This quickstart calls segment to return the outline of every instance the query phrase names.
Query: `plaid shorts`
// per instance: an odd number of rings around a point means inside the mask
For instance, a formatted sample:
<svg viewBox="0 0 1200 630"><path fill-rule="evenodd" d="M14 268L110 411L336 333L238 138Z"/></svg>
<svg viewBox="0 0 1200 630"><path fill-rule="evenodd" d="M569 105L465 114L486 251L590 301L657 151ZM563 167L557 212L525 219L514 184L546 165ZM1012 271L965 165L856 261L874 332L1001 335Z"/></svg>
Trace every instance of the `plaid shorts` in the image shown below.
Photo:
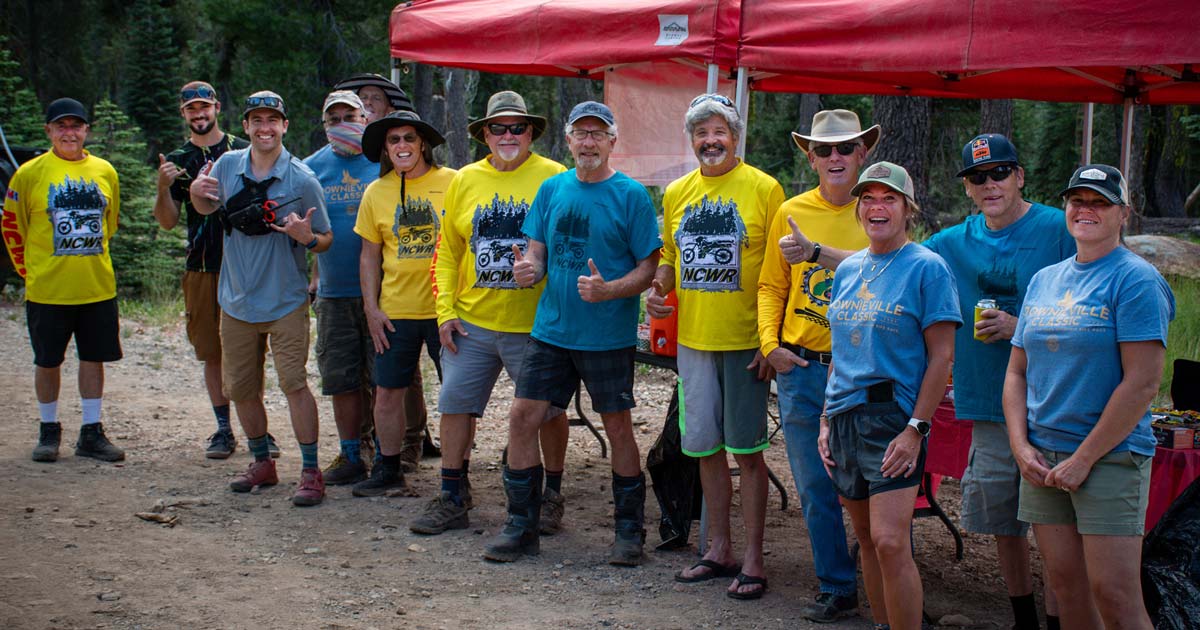
<svg viewBox="0 0 1200 630"><path fill-rule="evenodd" d="M516 385L516 397L532 400L548 401L555 407L566 409L577 390L581 379L591 397L593 410L599 413L614 413L634 408L633 386L635 347L598 351L572 350L549 344L530 337L523 359L521 373Z"/></svg>

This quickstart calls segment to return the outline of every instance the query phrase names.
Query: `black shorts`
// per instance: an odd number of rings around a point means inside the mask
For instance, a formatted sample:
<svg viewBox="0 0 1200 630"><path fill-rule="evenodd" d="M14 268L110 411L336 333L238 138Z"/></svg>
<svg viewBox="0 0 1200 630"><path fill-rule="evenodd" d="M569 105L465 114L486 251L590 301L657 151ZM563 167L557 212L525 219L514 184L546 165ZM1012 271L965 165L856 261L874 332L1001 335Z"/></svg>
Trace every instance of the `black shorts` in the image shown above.
<svg viewBox="0 0 1200 630"><path fill-rule="evenodd" d="M374 364L375 384L380 387L397 389L409 387L413 382L415 373L419 367L421 350L423 346L433 361L440 381L441 375L440 354L441 348L436 319L410 320L394 319L390 321L395 330L391 333L384 329L389 346L383 353L375 355Z"/></svg>
<svg viewBox="0 0 1200 630"><path fill-rule="evenodd" d="M881 469L884 456L891 441L906 429L909 418L895 401L862 404L829 419L830 430L829 447L836 465L832 470L833 484L839 495L851 500L864 500L875 494L916 486L922 479L925 464L927 441L922 439L919 457L911 475L890 478L883 476Z"/></svg>
<svg viewBox="0 0 1200 630"><path fill-rule="evenodd" d="M601 351L584 351L561 348L530 337L523 359L520 377L516 385L516 396L531 400L548 401L555 407L567 410L581 378L592 399L592 407L598 413L614 413L634 408L633 386L635 347Z"/></svg>
<svg viewBox="0 0 1200 630"><path fill-rule="evenodd" d="M26 316L35 365L46 368L57 368L63 363L67 346L74 335L78 360L93 362L109 362L119 360L123 356L119 340L119 318L116 297L105 301L76 305L61 305L26 302Z"/></svg>

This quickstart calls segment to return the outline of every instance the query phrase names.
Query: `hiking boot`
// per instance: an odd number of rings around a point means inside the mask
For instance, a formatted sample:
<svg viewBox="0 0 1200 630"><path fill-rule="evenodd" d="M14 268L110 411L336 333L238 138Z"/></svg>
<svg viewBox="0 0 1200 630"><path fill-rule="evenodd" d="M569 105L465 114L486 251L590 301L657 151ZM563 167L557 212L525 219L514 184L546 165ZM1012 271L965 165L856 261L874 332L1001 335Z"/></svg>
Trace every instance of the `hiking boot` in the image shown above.
<svg viewBox="0 0 1200 630"><path fill-rule="evenodd" d="M618 477L614 472L612 486L614 502L614 514L615 530L614 541L610 549L609 564L620 566L639 566L642 562L645 537L644 520L644 507L646 491L645 476L641 473L636 477Z"/></svg>
<svg viewBox="0 0 1200 630"><path fill-rule="evenodd" d="M534 555L540 554L539 525L543 471L542 465L529 470L514 471L506 467L503 478L508 504L507 508L508 516L502 529L486 546L483 555L485 559L500 562L513 562L523 554Z"/></svg>
<svg viewBox="0 0 1200 630"><path fill-rule="evenodd" d="M270 458L275 459L279 458L281 454L280 448L276 442L275 438L269 433L267 433L268 447L268 451Z"/></svg>
<svg viewBox="0 0 1200 630"><path fill-rule="evenodd" d="M461 479L460 490L459 495L464 507L469 510L474 508L473 498L471 492L470 476L464 475Z"/></svg>
<svg viewBox="0 0 1200 630"><path fill-rule="evenodd" d="M293 504L297 506L314 506L321 503L325 495L325 484L321 471L316 468L306 468L301 470L301 477L299 485L292 498Z"/></svg>
<svg viewBox="0 0 1200 630"><path fill-rule="evenodd" d="M211 459L226 459L234 453L236 447L237 441L232 431L219 430L210 436L209 440L209 444L205 452L205 457Z"/></svg>
<svg viewBox="0 0 1200 630"><path fill-rule="evenodd" d="M38 442L32 452L32 460L38 462L55 462L58 458L61 441L61 423L39 423L39 435Z"/></svg>
<svg viewBox="0 0 1200 630"><path fill-rule="evenodd" d="M562 494L550 488L545 488L542 498L539 530L542 535L552 535L557 533L561 530L565 507L565 499Z"/></svg>
<svg viewBox="0 0 1200 630"><path fill-rule="evenodd" d="M435 444L428 428L426 426L422 443L422 457L427 458L440 458L442 453L439 445Z"/></svg>
<svg viewBox="0 0 1200 630"><path fill-rule="evenodd" d="M327 485L336 486L352 484L367 479L367 469L363 460L353 463L343 455L339 453L323 472L324 481Z"/></svg>
<svg viewBox="0 0 1200 630"><path fill-rule="evenodd" d="M102 423L92 423L94 424L83 425L76 445L75 456L89 457L108 462L124 461L125 457L124 451L110 442L104 433Z"/></svg>
<svg viewBox="0 0 1200 630"><path fill-rule="evenodd" d="M815 599L814 603L805 606L801 612L802 616L808 620L819 623L831 623L841 618L856 614L858 605L857 594L847 595L838 595L827 592L821 592Z"/></svg>
<svg viewBox="0 0 1200 630"><path fill-rule="evenodd" d="M275 485L279 482L274 461L269 459L253 461L243 473L230 482L230 489L234 492L242 493L251 491L256 486L270 486Z"/></svg>
<svg viewBox="0 0 1200 630"><path fill-rule="evenodd" d="M415 473L419 468L419 462L421 455L422 445L419 440L411 442L406 439L400 453L400 465L402 473Z"/></svg>
<svg viewBox="0 0 1200 630"><path fill-rule="evenodd" d="M402 488L406 485L403 473L399 469L390 467L380 462L374 466L369 477L364 480L354 484L352 491L353 496L364 497L382 496L390 490Z"/></svg>
<svg viewBox="0 0 1200 630"><path fill-rule="evenodd" d="M410 525L410 529L413 533L432 535L440 534L449 529L463 529L469 526L468 508L463 505L456 505L451 498L450 493L443 491L426 505L424 514L415 519Z"/></svg>

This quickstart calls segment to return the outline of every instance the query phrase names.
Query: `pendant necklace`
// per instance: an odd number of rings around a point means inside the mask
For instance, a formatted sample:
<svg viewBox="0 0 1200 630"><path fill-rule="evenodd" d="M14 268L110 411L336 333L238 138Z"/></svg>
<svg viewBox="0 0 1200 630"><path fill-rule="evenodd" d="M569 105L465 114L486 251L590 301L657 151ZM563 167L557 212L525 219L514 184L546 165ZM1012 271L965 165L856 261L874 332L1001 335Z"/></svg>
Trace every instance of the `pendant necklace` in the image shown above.
<svg viewBox="0 0 1200 630"><path fill-rule="evenodd" d="M873 281L881 276L905 248L910 243L907 240L904 245L893 253L880 270L873 277L869 278L864 276L863 269L866 265L866 261L859 269L859 276L864 285L868 285ZM867 255L868 261L871 265L870 271L874 271L881 261L875 260L873 255L868 250Z"/></svg>

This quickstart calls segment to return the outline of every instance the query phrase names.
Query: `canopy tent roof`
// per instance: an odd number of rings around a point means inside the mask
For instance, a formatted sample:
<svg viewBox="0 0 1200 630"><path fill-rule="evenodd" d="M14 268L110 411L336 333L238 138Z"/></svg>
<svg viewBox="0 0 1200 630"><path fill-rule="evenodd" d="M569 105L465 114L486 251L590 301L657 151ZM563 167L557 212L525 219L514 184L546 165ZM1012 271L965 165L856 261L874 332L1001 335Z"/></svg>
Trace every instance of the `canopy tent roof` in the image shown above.
<svg viewBox="0 0 1200 630"><path fill-rule="evenodd" d="M628 63L675 60L703 67L711 63L728 69L736 65L737 9L740 1L720 0L419 0L399 5L392 12L390 26L391 56L396 59L500 73L602 78L604 68Z"/></svg>
<svg viewBox="0 0 1200 630"><path fill-rule="evenodd" d="M503 73L601 77L605 68L624 64L668 59L696 65L714 64L730 74L739 66L750 70L752 89L817 93L896 94L967 98L1017 98L1058 101L1119 103L1129 96L1141 103L1200 103L1200 42L1192 30L1200 23L1200 3L1180 0L1091 0L1084 2L1033 0L984 1L980 0L754 0L419 0L397 6L391 16L391 53L399 59Z"/></svg>
<svg viewBox="0 0 1200 630"><path fill-rule="evenodd" d="M741 3L738 64L750 70L752 89L793 92L889 94L968 98L1016 98L1054 101L1120 103L1128 96L1141 103L1200 103L1200 41L1193 31L1200 22L1200 3L1175 0L1090 0L1086 2L1019 0L996 2L957 0L875 0L868 5L859 0L747 0Z"/></svg>

